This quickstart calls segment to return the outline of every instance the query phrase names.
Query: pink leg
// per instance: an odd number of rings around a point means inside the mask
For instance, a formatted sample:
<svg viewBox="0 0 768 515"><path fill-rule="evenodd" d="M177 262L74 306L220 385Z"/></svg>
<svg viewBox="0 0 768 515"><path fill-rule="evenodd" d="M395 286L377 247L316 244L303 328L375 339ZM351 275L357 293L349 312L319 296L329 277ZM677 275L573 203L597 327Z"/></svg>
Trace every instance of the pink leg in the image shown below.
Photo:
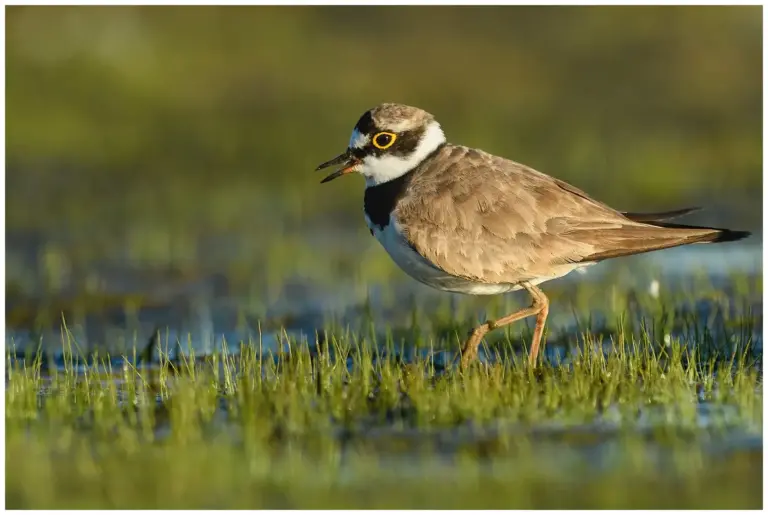
<svg viewBox="0 0 768 515"><path fill-rule="evenodd" d="M533 299L533 303L530 307L523 309L494 321L487 322L475 328L461 350L461 367L465 370L477 356L478 348L482 339L488 332L532 315L537 315L537 319L529 356L529 364L535 365L549 308L549 301L545 294L537 287L528 283L520 283L527 290Z"/></svg>

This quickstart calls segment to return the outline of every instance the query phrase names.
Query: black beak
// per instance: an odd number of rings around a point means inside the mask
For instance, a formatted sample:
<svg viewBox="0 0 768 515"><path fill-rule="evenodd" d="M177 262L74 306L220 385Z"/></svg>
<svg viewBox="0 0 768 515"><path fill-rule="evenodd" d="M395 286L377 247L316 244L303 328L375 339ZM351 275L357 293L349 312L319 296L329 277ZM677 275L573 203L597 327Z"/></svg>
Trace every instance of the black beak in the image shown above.
<svg viewBox="0 0 768 515"><path fill-rule="evenodd" d="M324 183L332 180L336 178L354 171L355 167L360 163L360 160L353 156L349 148L344 153L328 161L323 163L316 168L316 171L333 166L342 165L341 169L334 172L324 178L320 183Z"/></svg>

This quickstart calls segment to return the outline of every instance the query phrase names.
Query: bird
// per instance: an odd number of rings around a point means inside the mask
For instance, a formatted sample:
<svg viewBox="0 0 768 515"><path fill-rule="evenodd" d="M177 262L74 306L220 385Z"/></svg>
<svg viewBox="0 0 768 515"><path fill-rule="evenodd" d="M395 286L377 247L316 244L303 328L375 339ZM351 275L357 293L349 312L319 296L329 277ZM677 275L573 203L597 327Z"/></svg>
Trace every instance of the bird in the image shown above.
<svg viewBox="0 0 768 515"><path fill-rule="evenodd" d="M460 364L463 370L477 359L479 345L488 332L528 317L537 317L528 354L529 365L535 367L550 306L548 298L538 285L605 260L690 244L738 241L751 235L745 231L677 224L665 221L698 210L693 208L647 213L618 211L570 184L525 165L475 148L449 143L440 123L426 110L398 103L383 103L365 111L354 126L346 151L315 169L339 168L322 179L321 184L355 172L365 177L364 214L370 232L402 270L416 280L438 290L471 295L494 295L525 289L532 299L531 306L473 327L460 349Z"/></svg>

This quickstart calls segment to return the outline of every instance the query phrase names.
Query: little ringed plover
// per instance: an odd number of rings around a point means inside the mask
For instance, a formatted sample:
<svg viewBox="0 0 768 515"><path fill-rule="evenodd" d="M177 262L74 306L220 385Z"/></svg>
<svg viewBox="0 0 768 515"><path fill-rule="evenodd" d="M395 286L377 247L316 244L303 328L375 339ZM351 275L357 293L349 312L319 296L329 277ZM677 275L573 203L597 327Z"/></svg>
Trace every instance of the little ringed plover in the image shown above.
<svg viewBox="0 0 768 515"><path fill-rule="evenodd" d="M530 365L535 365L550 302L537 284L563 276L576 269L608 259L690 244L735 241L749 236L749 232L676 224L663 221L695 210L685 209L661 213L621 213L569 184L524 165L477 149L447 143L443 130L431 114L419 108L387 102L365 112L355 126L346 151L316 168L341 167L323 179L323 183L356 171L365 178L364 213L370 231L402 270L422 283L441 290L474 295L493 295L525 288L532 298L532 306L475 327L461 349L461 363L464 368L474 359L483 336L490 331L529 316L537 316L529 356Z"/></svg>

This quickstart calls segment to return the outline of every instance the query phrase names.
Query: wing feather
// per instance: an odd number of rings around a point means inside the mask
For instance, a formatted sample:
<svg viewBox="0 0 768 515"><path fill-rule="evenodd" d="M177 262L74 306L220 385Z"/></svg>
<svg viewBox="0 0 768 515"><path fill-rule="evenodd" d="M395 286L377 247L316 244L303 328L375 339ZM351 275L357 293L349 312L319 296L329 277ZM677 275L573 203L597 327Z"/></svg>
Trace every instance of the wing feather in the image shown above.
<svg viewBox="0 0 768 515"><path fill-rule="evenodd" d="M624 255L673 246L700 229L690 229L687 234L634 221L605 204L595 200L577 188L518 163L477 150L447 144L438 155L421 165L415 172L407 193L396 206L393 214L409 244L423 257L449 274L484 283L512 283L561 275L580 263L594 262L614 255Z"/></svg>

